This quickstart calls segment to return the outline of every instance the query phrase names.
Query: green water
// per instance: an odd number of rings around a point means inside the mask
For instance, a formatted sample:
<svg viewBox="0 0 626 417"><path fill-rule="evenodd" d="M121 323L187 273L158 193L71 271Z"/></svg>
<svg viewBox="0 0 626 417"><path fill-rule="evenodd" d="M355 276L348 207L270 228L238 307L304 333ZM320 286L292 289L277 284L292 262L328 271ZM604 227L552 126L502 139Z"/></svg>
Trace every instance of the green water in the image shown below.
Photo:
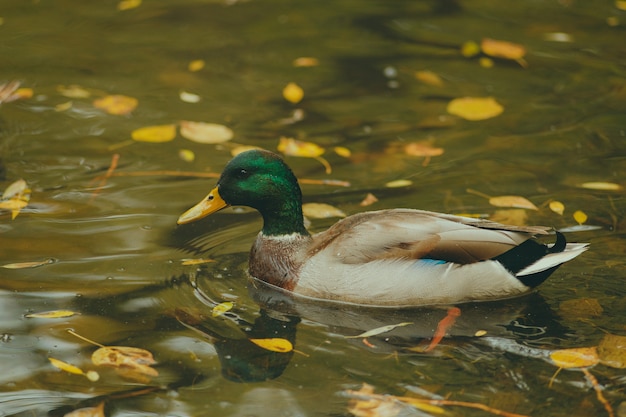
<svg viewBox="0 0 626 417"><path fill-rule="evenodd" d="M38 1L4 2L0 10L0 78L33 89L33 97L0 105L2 188L21 178L33 189L30 202L13 221L7 211L0 216L0 264L54 260L39 267L0 270L0 416L60 415L104 401L106 415L231 416L264 415L324 416L349 414L345 391L370 383L378 394L413 395L420 389L451 400L473 402L525 415L576 416L608 415L581 371L557 371L544 356L553 349L596 346L608 334L626 336L624 289L624 192L580 188L586 181L624 185L626 166L626 52L623 41L626 13L610 2L239 1L148 1L136 8L120 12L112 2ZM219 173L236 145L253 145L275 150L281 136L314 142L325 148L331 174L315 159L286 158L299 178L346 180L351 186L303 185L305 201L331 204L350 214L369 209L404 207L492 216L499 210L469 188L491 196L520 195L535 203L540 210L526 210L527 222L566 230L568 241L591 242L591 250L561 268L532 296L491 303L461 305L461 317L438 347L426 354L407 349L428 343L447 308L400 311L362 309L292 300L248 286L245 273L248 250L261 224L257 213L227 210L192 226L176 227L177 217L206 194L215 180L172 172ZM177 123L182 119L230 126L236 136L229 142L217 145L195 143L180 136L167 143L129 143L131 132L139 127ZM133 379L90 363L95 346L70 334L68 329L104 345L140 347L153 353L159 375L148 380ZM526 64L495 58L490 69L459 53L462 44L488 37L524 45ZM468 121L446 113L447 102L463 96L494 97L504 108L502 115L483 121ZM624 370L601 364L591 368L611 406L624 417ZM109 93L135 97L140 104L130 115L116 116L93 107L92 100ZM246 339L270 337L291 340L296 351L281 354L257 348ZM405 144L424 141L445 152L430 159L403 154ZM97 382L53 368L49 357L101 374ZM345 338L377 327L405 322L414 323L366 340ZM293 81L304 89L304 101L294 105L282 98L282 88ZM91 93L89 98L68 98L59 93L59 86L77 85ZM27 318L27 314L64 309L79 313L67 318ZM415 72L428 70L440 75L442 86L419 82ZM224 316L212 317L212 307L225 301L235 304ZM590 229L575 228L574 211L585 211ZM451 415L487 415L467 408L445 407ZM294 67L298 57L316 57L316 67ZM365 209L358 204L371 191L380 201ZM200 96L198 104L181 101L181 90ZM188 71L188 62L201 59L207 64L199 72ZM312 230L322 230L336 219L312 220ZM192 150L196 160L187 163L178 156L181 149ZM564 203L563 216L548 209L550 200ZM114 154L120 155L113 174L103 180ZM384 186L395 179L412 181L399 189ZM184 259L213 259L199 266L183 265ZM337 145L352 152L348 159L331 151ZM298 109L302 120L290 120ZM402 415L424 415L406 409Z"/></svg>

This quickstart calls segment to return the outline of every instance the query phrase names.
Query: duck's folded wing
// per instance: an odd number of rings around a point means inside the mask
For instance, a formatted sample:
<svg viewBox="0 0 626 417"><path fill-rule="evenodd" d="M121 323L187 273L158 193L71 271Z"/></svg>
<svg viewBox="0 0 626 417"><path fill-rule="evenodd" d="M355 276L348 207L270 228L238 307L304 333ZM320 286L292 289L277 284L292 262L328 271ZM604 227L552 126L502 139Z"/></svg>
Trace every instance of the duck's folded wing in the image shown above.
<svg viewBox="0 0 626 417"><path fill-rule="evenodd" d="M340 221L325 232L314 236L313 252L326 251L338 261L351 264L364 263L379 259L430 259L465 264L493 258L520 244L534 235L546 233L546 228L507 226L489 221L417 210L394 209L359 214Z"/></svg>

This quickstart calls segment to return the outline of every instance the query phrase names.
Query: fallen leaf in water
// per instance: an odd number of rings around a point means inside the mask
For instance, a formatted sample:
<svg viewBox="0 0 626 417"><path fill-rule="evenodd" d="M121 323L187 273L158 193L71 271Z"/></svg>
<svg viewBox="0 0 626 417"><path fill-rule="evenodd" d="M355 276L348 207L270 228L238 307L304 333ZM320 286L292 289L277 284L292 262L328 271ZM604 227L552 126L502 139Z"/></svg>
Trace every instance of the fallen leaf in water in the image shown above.
<svg viewBox="0 0 626 417"><path fill-rule="evenodd" d="M436 156L441 156L444 152L443 148L434 147L429 141L422 141L420 142L412 142L404 146L404 150L407 155L420 157L424 157L423 166L427 166L429 164L431 157Z"/></svg>
<svg viewBox="0 0 626 417"><path fill-rule="evenodd" d="M446 109L449 114L455 115L467 120L476 121L489 119L500 115L505 109L492 97L464 97L455 99L449 102Z"/></svg>
<svg viewBox="0 0 626 417"><path fill-rule="evenodd" d="M323 203L307 203L302 205L303 213L306 217L321 219L325 218L338 217L346 217L346 214L341 210L331 205Z"/></svg>
<svg viewBox="0 0 626 417"><path fill-rule="evenodd" d="M293 350L293 344L289 340L281 338L250 338L249 341L262 348L266 350L276 352L285 353L289 352Z"/></svg>
<svg viewBox="0 0 626 417"><path fill-rule="evenodd" d="M12 219L15 219L22 209L27 206L30 199L31 190L23 179L20 179L10 184L4 191L0 203L0 209L12 210Z"/></svg>
<svg viewBox="0 0 626 417"><path fill-rule="evenodd" d="M73 106L73 102L71 101L67 101L69 102L62 103L55 105L54 110L58 112L61 112L69 110Z"/></svg>
<svg viewBox="0 0 626 417"><path fill-rule="evenodd" d="M117 8L119 11L123 11L132 9L136 8L140 6L142 2L142 0L122 0L118 3Z"/></svg>
<svg viewBox="0 0 626 417"><path fill-rule="evenodd" d="M414 324L411 322L403 322L397 324L382 326L365 332L355 336L344 336L347 338L364 338L373 336L388 332L398 327L408 326Z"/></svg>
<svg viewBox="0 0 626 417"><path fill-rule="evenodd" d="M93 105L97 108L103 110L109 114L116 115L126 115L132 112L138 105L138 100L135 98L123 95L107 95L107 96L94 100Z"/></svg>
<svg viewBox="0 0 626 417"><path fill-rule="evenodd" d="M166 125L159 125L142 127L132 131L131 136L133 140L141 142L158 143L162 143L172 141L176 136L176 125L172 124L168 124Z"/></svg>
<svg viewBox="0 0 626 417"><path fill-rule="evenodd" d="M549 208L554 212L560 215L563 215L565 208L564 204L562 202L558 201L551 201L549 204Z"/></svg>
<svg viewBox="0 0 626 417"><path fill-rule="evenodd" d="M203 69L206 65L205 61L201 59L196 59L198 60L193 60L189 62L188 66L188 70L191 72L197 72Z"/></svg>
<svg viewBox="0 0 626 417"><path fill-rule="evenodd" d="M318 66L320 61L316 58L312 57L300 57L295 59L292 63L294 67L311 67Z"/></svg>
<svg viewBox="0 0 626 417"><path fill-rule="evenodd" d="M480 54L481 48L480 50L480 45L473 41L466 41L461 47L461 55L467 58L473 57L479 54Z"/></svg>
<svg viewBox="0 0 626 417"><path fill-rule="evenodd" d="M214 262L216 261L212 259L182 259L182 265L187 265L185 266L193 265L197 265Z"/></svg>
<svg viewBox="0 0 626 417"><path fill-rule="evenodd" d="M581 211L582 210L578 210L573 213L573 217L576 222L580 225L584 224L587 221L588 217L585 212Z"/></svg>
<svg viewBox="0 0 626 417"><path fill-rule="evenodd" d="M372 205L378 201L378 198L373 194L372 193L368 193L364 199L358 204L363 207Z"/></svg>
<svg viewBox="0 0 626 417"><path fill-rule="evenodd" d="M131 371L142 375L153 376L158 376L158 371L150 366L156 363L151 352L140 348L120 346L103 346L92 353L92 362L98 366L107 366L121 369L125 368Z"/></svg>
<svg viewBox="0 0 626 417"><path fill-rule="evenodd" d="M334 149L332 150L338 155L345 158L350 158L352 153L351 153L350 149L349 149L345 147L340 146L332 148Z"/></svg>
<svg viewBox="0 0 626 417"><path fill-rule="evenodd" d="M504 207L517 208L537 210L539 209L531 202L524 197L511 195L505 196L497 196L489 198L489 203L494 206L499 207Z"/></svg>
<svg viewBox="0 0 626 417"><path fill-rule="evenodd" d="M217 317L222 315L233 308L234 304L231 302L222 302L214 307L212 310L212 317Z"/></svg>
<svg viewBox="0 0 626 417"><path fill-rule="evenodd" d="M59 93L65 97L77 99L85 98L89 98L91 95L90 91L78 85L73 84L68 86L60 85L56 88Z"/></svg>
<svg viewBox="0 0 626 417"><path fill-rule="evenodd" d="M425 84L432 86L439 87L443 86L444 82L440 76L434 72L426 70L421 71L416 71L414 75L417 80Z"/></svg>
<svg viewBox="0 0 626 417"><path fill-rule="evenodd" d="M31 88L18 88L14 93L17 99L28 99L33 97L34 95L34 90Z"/></svg>
<svg viewBox="0 0 626 417"><path fill-rule="evenodd" d="M278 150L286 155L291 156L306 157L310 157L314 158L324 154L325 150L324 148L312 142L308 142L297 140L293 138L281 137L279 141Z"/></svg>
<svg viewBox="0 0 626 417"><path fill-rule="evenodd" d="M302 88L298 85L296 83L290 82L284 88L282 92L284 98L291 103L295 104L300 102L304 96L304 92Z"/></svg>
<svg viewBox="0 0 626 417"><path fill-rule="evenodd" d="M178 155L180 159L186 162L193 162L195 159L195 154L192 150L186 149L181 149L178 151Z"/></svg>
<svg viewBox="0 0 626 417"><path fill-rule="evenodd" d="M353 415L357 417L394 417L400 415L423 415L423 413L416 414L412 407L416 408L430 414L427 415L438 414L444 414L445 410L437 405L429 404L431 400L407 397L399 397L391 395L385 395L375 394L373 386L365 383L358 391L349 390L345 392L351 397L348 407L348 411Z"/></svg>
<svg viewBox="0 0 626 417"><path fill-rule="evenodd" d="M90 381L94 382L99 379L99 375L97 372L93 371L84 372L83 370L75 366L57 359L49 357L48 358L52 365L59 369L64 371L70 373L78 375L82 375L89 379Z"/></svg>
<svg viewBox="0 0 626 417"><path fill-rule="evenodd" d="M230 140L234 137L234 132L226 126L220 124L189 121L184 120L180 122L180 132L183 137L197 143L210 144L214 144L226 142Z"/></svg>
<svg viewBox="0 0 626 417"><path fill-rule="evenodd" d="M596 365L599 361L598 353L596 347L585 347L581 348L574 348L557 350L550 352L550 357L554 364L560 368L566 369L575 368L582 368Z"/></svg>
<svg viewBox="0 0 626 417"><path fill-rule="evenodd" d="M607 191L620 191L624 188L619 184L607 182L586 182L579 185L582 188L594 190Z"/></svg>
<svg viewBox="0 0 626 417"><path fill-rule="evenodd" d="M288 156L307 157L314 158L324 165L326 174L332 173L332 169L328 161L320 156L325 153L325 149L314 143L297 140L293 138L281 137L278 145L277 150Z"/></svg>
<svg viewBox="0 0 626 417"><path fill-rule="evenodd" d="M611 334L605 334L598 347L598 355L602 364L615 368L623 369L626 368L626 336L615 335Z"/></svg>
<svg viewBox="0 0 626 417"><path fill-rule="evenodd" d="M10 269L20 269L40 267L41 266L51 264L56 262L53 258L49 258L41 261L33 261L25 262L13 263L2 265L3 268Z"/></svg>
<svg viewBox="0 0 626 417"><path fill-rule="evenodd" d="M480 57L478 61L480 66L483 68L490 68L494 67L495 63L494 60L488 57Z"/></svg>
<svg viewBox="0 0 626 417"><path fill-rule="evenodd" d="M385 187L390 188L400 188L409 186L413 184L414 183L410 180L406 179L401 179L397 180L391 181L385 184Z"/></svg>
<svg viewBox="0 0 626 417"><path fill-rule="evenodd" d="M525 209L512 208L514 209L501 209L497 210L491 215L489 217L490 220L499 223L507 224L508 225L523 226L527 225L528 214Z"/></svg>
<svg viewBox="0 0 626 417"><path fill-rule="evenodd" d="M79 313L70 310L56 310L52 311L48 311L46 312L34 313L27 314L23 317L30 318L64 318L73 316Z"/></svg>
<svg viewBox="0 0 626 417"><path fill-rule="evenodd" d="M104 402L102 402L95 407L88 407L77 409L71 412L65 414L63 417L105 417L104 408Z"/></svg>
<svg viewBox="0 0 626 417"><path fill-rule="evenodd" d="M180 91L179 96L180 100L187 103L197 103L201 101L203 99L199 95L185 91Z"/></svg>
<svg viewBox="0 0 626 417"><path fill-rule="evenodd" d="M615 7L620 10L625 11L626 11L626 0L615 0Z"/></svg>
<svg viewBox="0 0 626 417"><path fill-rule="evenodd" d="M483 38L480 46L483 53L492 57L516 60L522 59L526 53L526 48L522 45L506 41L497 40L489 38Z"/></svg>

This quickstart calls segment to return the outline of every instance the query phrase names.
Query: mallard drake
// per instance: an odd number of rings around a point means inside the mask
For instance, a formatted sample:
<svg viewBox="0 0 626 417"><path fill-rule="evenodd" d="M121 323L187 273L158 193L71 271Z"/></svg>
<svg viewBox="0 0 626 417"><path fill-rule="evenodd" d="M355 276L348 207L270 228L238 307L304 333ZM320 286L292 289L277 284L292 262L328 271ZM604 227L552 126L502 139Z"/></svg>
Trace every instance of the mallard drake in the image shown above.
<svg viewBox="0 0 626 417"><path fill-rule="evenodd" d="M500 299L527 293L542 282L562 264L576 257L587 249L588 244L567 243L563 235L557 232L555 243L549 246L534 240L534 235L549 234L549 228L509 226L485 220L413 209L391 209L359 213L340 220L326 231L312 235L305 228L302 207L302 194L296 177L281 157L269 151L251 150L237 155L225 167L216 185L204 199L179 217L178 224L190 223L231 205L251 207L259 211L263 219L263 226L250 251L248 271L251 277L302 296L354 304L401 307Z"/></svg>

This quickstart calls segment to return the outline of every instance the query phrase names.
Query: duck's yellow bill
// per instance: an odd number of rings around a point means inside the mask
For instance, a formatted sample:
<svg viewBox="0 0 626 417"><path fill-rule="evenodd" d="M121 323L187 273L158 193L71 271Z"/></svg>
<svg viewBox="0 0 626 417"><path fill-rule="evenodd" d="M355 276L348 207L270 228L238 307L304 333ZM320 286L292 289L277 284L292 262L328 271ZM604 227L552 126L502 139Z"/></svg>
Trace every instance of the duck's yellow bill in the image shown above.
<svg viewBox="0 0 626 417"><path fill-rule="evenodd" d="M219 194L217 187L216 187L201 201L180 216L177 221L178 224L187 224L203 218L228 206L228 204L223 200Z"/></svg>

